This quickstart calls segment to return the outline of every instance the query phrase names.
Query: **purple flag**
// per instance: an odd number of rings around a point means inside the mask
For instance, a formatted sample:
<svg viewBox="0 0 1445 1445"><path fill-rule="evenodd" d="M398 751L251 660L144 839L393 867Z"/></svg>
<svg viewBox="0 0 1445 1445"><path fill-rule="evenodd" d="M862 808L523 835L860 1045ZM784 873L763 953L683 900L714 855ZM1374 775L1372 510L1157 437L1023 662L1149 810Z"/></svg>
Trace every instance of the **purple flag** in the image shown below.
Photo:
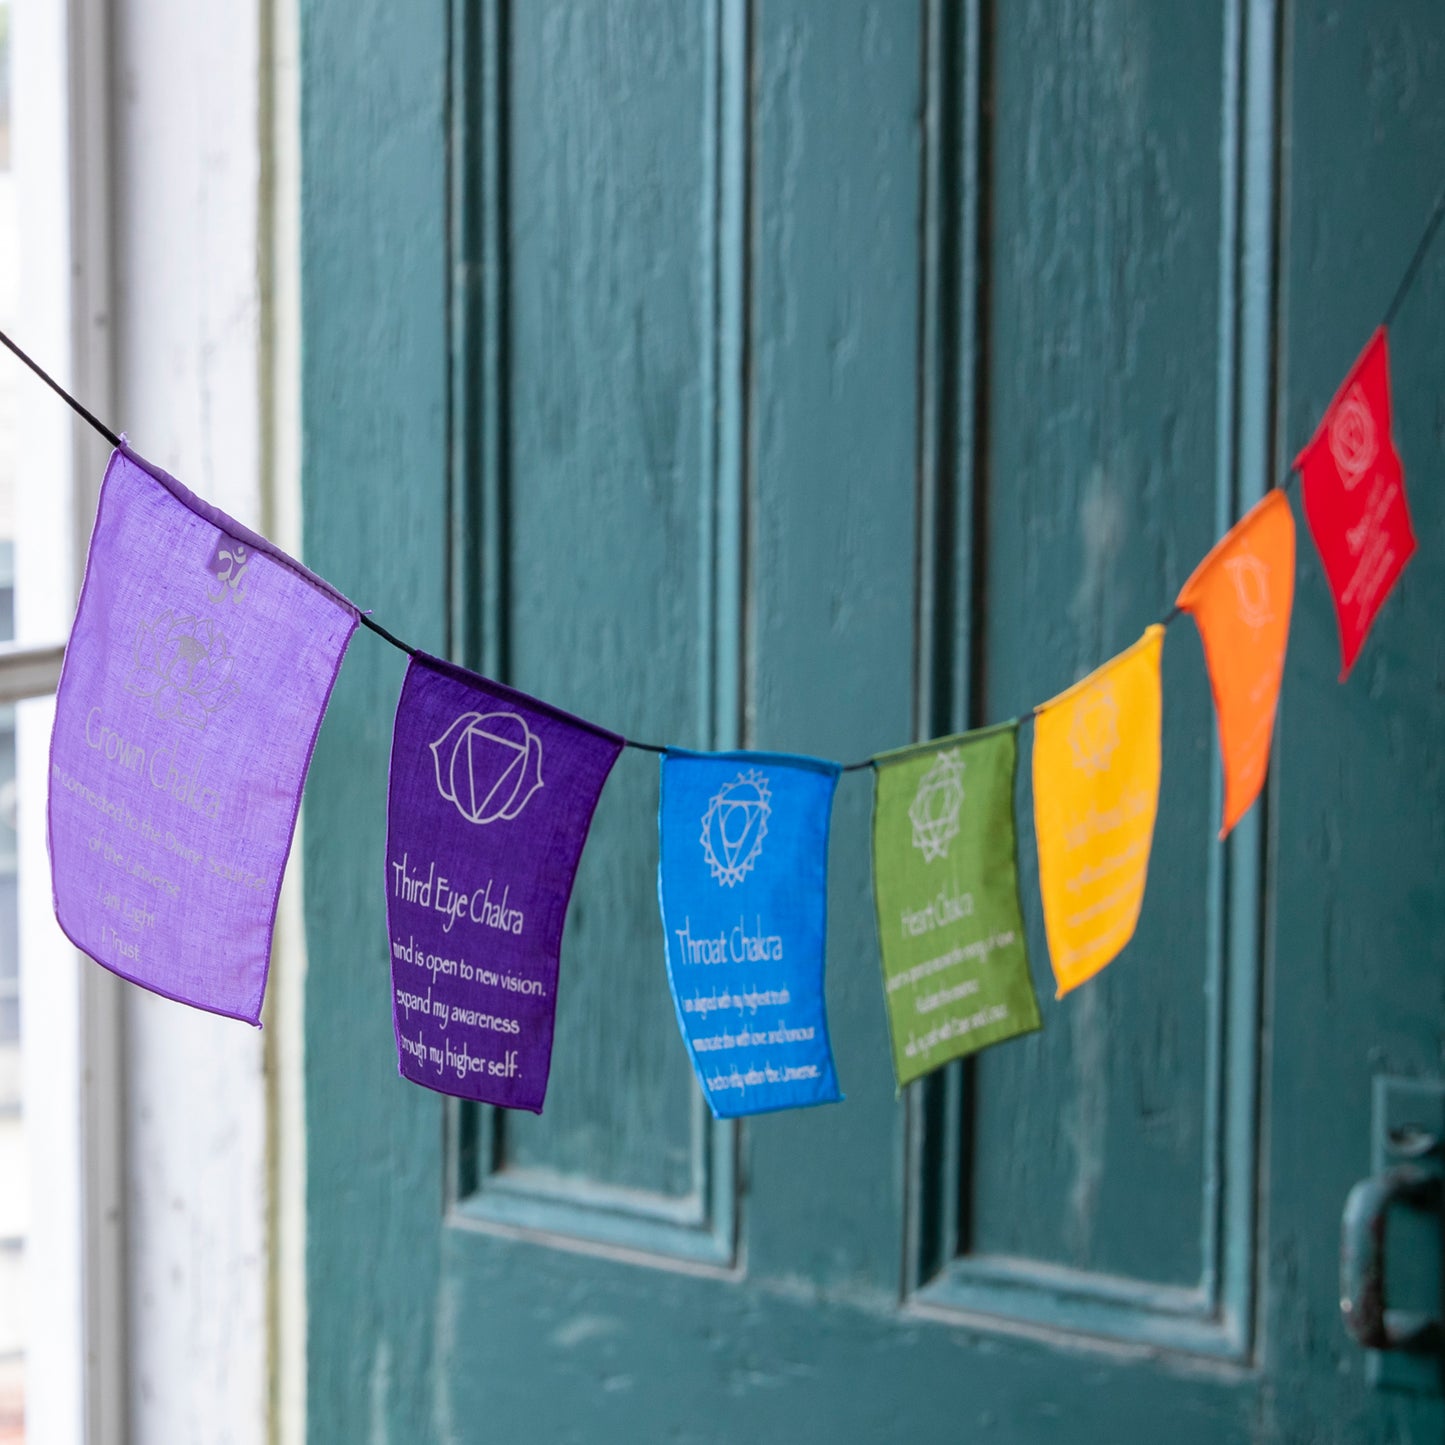
<svg viewBox="0 0 1445 1445"><path fill-rule="evenodd" d="M416 654L407 672L396 712L391 758L386 875L394 1024L401 1076L445 1094L541 1113L550 1068L561 939L575 872L601 789L623 745L622 739L522 694L437 659Z"/></svg>
<svg viewBox="0 0 1445 1445"><path fill-rule="evenodd" d="M259 1025L277 900L305 776L320 721L358 616L350 603L294 561L123 446L112 454L103 483L82 592L59 683L50 758L49 839L56 917L72 942L104 967L161 995Z"/></svg>

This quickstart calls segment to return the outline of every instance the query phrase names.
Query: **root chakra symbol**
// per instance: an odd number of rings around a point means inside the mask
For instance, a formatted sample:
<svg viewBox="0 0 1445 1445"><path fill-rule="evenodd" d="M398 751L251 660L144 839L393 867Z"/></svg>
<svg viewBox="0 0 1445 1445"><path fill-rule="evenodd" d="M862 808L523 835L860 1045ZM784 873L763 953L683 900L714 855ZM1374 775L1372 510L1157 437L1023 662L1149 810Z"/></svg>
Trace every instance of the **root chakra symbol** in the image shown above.
<svg viewBox="0 0 1445 1445"><path fill-rule="evenodd" d="M735 886L753 868L760 853L771 811L770 792L765 773L749 770L722 786L710 801L702 820L701 842L705 858L714 878L723 886Z"/></svg>
<svg viewBox="0 0 1445 1445"><path fill-rule="evenodd" d="M465 820L478 825L516 818L542 784L542 743L519 714L499 711L487 713L466 712L457 718L436 741L429 745L434 760L438 790L442 798L454 804Z"/></svg>
<svg viewBox="0 0 1445 1445"><path fill-rule="evenodd" d="M1330 422L1329 445L1346 491L1352 491L1375 460L1378 453L1378 443L1374 418L1361 388L1357 384L1340 404Z"/></svg>
<svg viewBox="0 0 1445 1445"><path fill-rule="evenodd" d="M922 852L926 862L946 858L950 842L960 831L960 811L965 796L962 781L965 765L956 749L939 753L933 764L921 779L914 799L909 809L914 846Z"/></svg>

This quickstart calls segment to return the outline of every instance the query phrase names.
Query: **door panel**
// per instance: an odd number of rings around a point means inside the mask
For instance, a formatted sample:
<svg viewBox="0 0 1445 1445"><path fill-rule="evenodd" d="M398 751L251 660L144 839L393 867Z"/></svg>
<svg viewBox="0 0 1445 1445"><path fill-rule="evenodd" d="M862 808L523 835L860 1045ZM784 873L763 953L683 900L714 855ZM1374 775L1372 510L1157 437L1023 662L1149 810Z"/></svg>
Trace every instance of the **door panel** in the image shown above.
<svg viewBox="0 0 1445 1445"><path fill-rule="evenodd" d="M520 687L636 734L708 745L719 735L718 692L735 687L737 626L716 604L718 569L736 570L736 542L717 536L717 519L737 485L737 381L720 373L742 323L737 283L741 214L721 189L719 28L704 8L550 3L455 12L456 200L461 217L455 310L464 356L481 363L457 367L454 430L461 458L453 497L465 540L451 591L458 647L471 665L506 674ZM728 1264L732 1260L732 1130L710 1125L682 1050L660 1046L675 1034L671 1001L656 985L660 953L643 943L656 933L655 760L628 754L603 798L583 861L566 946L590 962L559 995L557 1045L544 1116L469 1115L456 1121L464 1156L475 1134L475 1169L460 1179L457 1197L468 1219L534 1225Z"/></svg>
<svg viewBox="0 0 1445 1445"><path fill-rule="evenodd" d="M989 492L983 564L984 638L977 716L1015 715L1129 644L1160 614L1235 502L1235 479L1218 461L1229 452L1234 417L1219 397L1237 378L1215 359L1222 293L1233 286L1220 261L1226 137L1235 140L1239 96L1225 67L1237 65L1237 40L1226 32L1225 5L1074 4L1000 10L994 31L991 210L984 467L975 480ZM1218 934L1210 865L1217 823L1206 685L1197 644L1180 627L1170 631L1165 669L1167 767L1145 911L1127 970L1108 971L1022 1049L996 1050L978 1069L972 1225L975 1250L1133 1280L1191 1288L1201 1283L1207 1120L1204 1105L1210 1019L1206 983L1217 983ZM1023 897L1037 903L1035 849L1024 838ZM1150 1180L1150 1210L1138 1210L1140 1180ZM1260 487L1258 458L1245 484Z"/></svg>
<svg viewBox="0 0 1445 1445"><path fill-rule="evenodd" d="M413 640L647 741L807 750L842 759L1026 710L1138 637L1223 528L1280 476L1381 311L1436 190L1445 146L1445 20L1427 0L1342 8L1235 0L1192 6L773 0L454 0L412 9L311 0L304 10L304 378L308 560ZM307 792L309 1433L316 1439L638 1441L1032 1439L1354 1441L1439 1439L1439 1399L1377 1392L1337 1320L1337 1225L1346 1190L1369 1166L1372 1077L1441 1073L1442 985L1441 565L1442 251L1394 333L1397 421L1422 546L1350 686L1337 688L1330 604L1306 543L1270 798L1222 845L1209 692L1193 630L1172 627L1165 653L1164 782L1147 898L1135 942L1097 982L1055 1003L1038 907L1025 731L1019 790L1021 885L1045 1028L894 1097L869 896L867 772L839 786L831 847L827 997L845 1104L721 1126L707 1118L671 1014L655 900L656 759L626 754L602 798L567 923L552 1082L541 1119L449 1104L392 1076L380 881L387 736L400 660L359 642L336 691Z"/></svg>
<svg viewBox="0 0 1445 1445"><path fill-rule="evenodd" d="M1270 255L1238 256L1242 225L1270 196L1272 154L1260 161L1243 151L1251 96L1244 75L1272 76L1275 36L1240 6L1075 5L997 9L986 40L988 208L978 231L981 305L963 342L987 360L964 404L977 420L956 468L978 529L969 594L976 612L969 721L1016 715L1123 648L1166 611L1180 582L1222 529L1266 488L1269 457L1259 435L1245 450L1239 397L1267 390L1269 357L1262 346L1241 344L1237 329L1267 325ZM1242 1359L1248 1353L1253 1219L1258 893L1229 883L1259 876L1258 826L1251 820L1222 850L1214 840L1220 808L1207 685L1197 638L1177 626L1165 650L1164 780L1145 909L1127 961L1049 1012L1043 1033L981 1057L963 1079L934 1086L938 1121L923 1128L923 1188L942 1187L945 1201L925 1229L920 1283L936 1302ZM1021 884L1041 988L1048 986L1028 788L1019 790Z"/></svg>

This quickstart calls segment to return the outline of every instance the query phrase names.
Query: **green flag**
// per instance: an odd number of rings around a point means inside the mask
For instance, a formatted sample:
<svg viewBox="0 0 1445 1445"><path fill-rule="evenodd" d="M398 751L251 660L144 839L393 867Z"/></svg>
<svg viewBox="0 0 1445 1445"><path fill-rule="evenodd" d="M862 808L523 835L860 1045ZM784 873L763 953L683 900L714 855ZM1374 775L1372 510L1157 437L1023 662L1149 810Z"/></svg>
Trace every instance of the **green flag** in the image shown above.
<svg viewBox="0 0 1445 1445"><path fill-rule="evenodd" d="M878 930L896 1076L900 1087L955 1058L1041 1026L1029 968L1018 896L1013 805L1017 723L1010 724L893 753L877 759L873 827L873 873Z"/></svg>

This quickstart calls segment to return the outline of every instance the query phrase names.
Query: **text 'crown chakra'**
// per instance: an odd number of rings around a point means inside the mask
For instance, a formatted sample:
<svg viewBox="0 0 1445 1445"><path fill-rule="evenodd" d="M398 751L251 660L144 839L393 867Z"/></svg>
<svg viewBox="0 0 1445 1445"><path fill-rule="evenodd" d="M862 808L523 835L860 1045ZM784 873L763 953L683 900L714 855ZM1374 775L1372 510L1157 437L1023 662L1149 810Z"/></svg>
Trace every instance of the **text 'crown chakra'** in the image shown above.
<svg viewBox="0 0 1445 1445"><path fill-rule="evenodd" d="M723 786L710 801L702 821L701 842L706 860L717 882L730 887L741 881L754 865L760 853L771 810L770 791L765 774L749 770Z"/></svg>
<svg viewBox="0 0 1445 1445"><path fill-rule="evenodd" d="M542 787L542 743L518 713L500 711L482 714L470 712L460 715L430 747L435 763L437 784L441 797L454 804L465 819L478 825L517 818L535 792Z"/></svg>
<svg viewBox="0 0 1445 1445"><path fill-rule="evenodd" d="M909 810L914 846L921 850L926 862L946 858L950 841L960 832L960 811L965 796L962 781L965 765L956 748L939 754L921 780Z"/></svg>

